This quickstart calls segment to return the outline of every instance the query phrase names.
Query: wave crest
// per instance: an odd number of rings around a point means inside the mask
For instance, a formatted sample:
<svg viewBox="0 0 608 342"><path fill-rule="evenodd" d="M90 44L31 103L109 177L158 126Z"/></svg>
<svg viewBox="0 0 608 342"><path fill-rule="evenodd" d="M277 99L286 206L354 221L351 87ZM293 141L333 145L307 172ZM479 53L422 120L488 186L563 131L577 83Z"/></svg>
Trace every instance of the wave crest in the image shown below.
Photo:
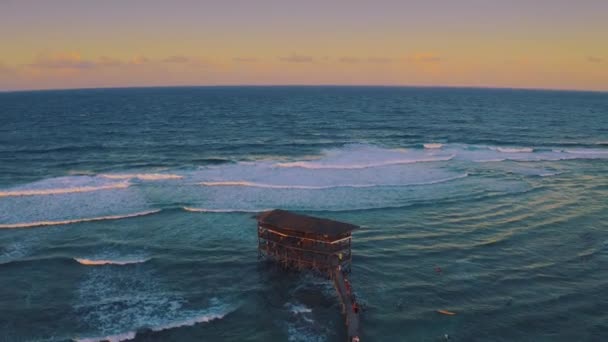
<svg viewBox="0 0 608 342"><path fill-rule="evenodd" d="M29 189L6 191L0 191L0 197L34 196L41 195L53 195L74 193L89 192L104 190L121 189L128 188L131 184L125 182L111 184L98 186L90 186L72 187L64 188L42 189Z"/></svg>
<svg viewBox="0 0 608 342"><path fill-rule="evenodd" d="M376 184L346 184L324 185L286 185L272 184L258 183L246 181L230 181L202 182L198 184L211 187L219 187L223 186L230 187L253 187L275 189L287 189L310 190L320 190L338 188L361 188L384 187L400 187L422 185L427 185L441 183L463 178L468 176L468 172L457 176L433 180L399 184L388 183L384 184L380 183Z"/></svg>
<svg viewBox="0 0 608 342"><path fill-rule="evenodd" d="M77 223L98 221L107 220L112 220L123 219L154 214L160 212L161 208L157 210L152 210L122 215L115 215L105 216L90 218L74 219L53 221L41 221L24 223L4 224L0 224L0 229L23 228L28 228L44 226L60 225L73 224Z"/></svg>
<svg viewBox="0 0 608 342"><path fill-rule="evenodd" d="M147 262L150 258L132 259L117 260L103 259L94 259L78 258L74 258L74 260L83 265L91 266L112 265L123 265L143 263Z"/></svg>
<svg viewBox="0 0 608 342"><path fill-rule="evenodd" d="M182 179L184 176L173 174L149 173L143 173L139 174L101 174L100 177L111 179L137 179L147 181L165 180L169 180Z"/></svg>
<svg viewBox="0 0 608 342"><path fill-rule="evenodd" d="M523 147L519 148L513 147L498 147L494 148L499 152L506 153L530 153L534 152L534 149L529 147Z"/></svg>
<svg viewBox="0 0 608 342"><path fill-rule="evenodd" d="M279 163L275 166L288 168L293 167L309 169L359 169L370 168L403 164L409 164L429 162L446 161L453 159L456 155L447 155L449 156L426 157L410 159L396 159L365 163L343 164L337 164L313 162L308 161L298 162Z"/></svg>
<svg viewBox="0 0 608 342"><path fill-rule="evenodd" d="M102 342L106 341L113 342L118 342L132 340L136 338L138 332L149 331L156 332L183 327L192 326L198 324L210 322L216 320L222 319L231 312L234 310L231 308L221 308L216 312L207 312L203 314L196 315L190 318L175 321L160 325L134 331L130 331L109 336L86 338L75 338L74 341L79 342Z"/></svg>
<svg viewBox="0 0 608 342"><path fill-rule="evenodd" d="M193 212L198 212L219 213L255 213L263 211L272 210L270 209L220 209L202 208L186 207L181 208L186 211Z"/></svg>
<svg viewBox="0 0 608 342"><path fill-rule="evenodd" d="M443 147L443 144L439 143L426 143L422 145L426 149L439 149Z"/></svg>

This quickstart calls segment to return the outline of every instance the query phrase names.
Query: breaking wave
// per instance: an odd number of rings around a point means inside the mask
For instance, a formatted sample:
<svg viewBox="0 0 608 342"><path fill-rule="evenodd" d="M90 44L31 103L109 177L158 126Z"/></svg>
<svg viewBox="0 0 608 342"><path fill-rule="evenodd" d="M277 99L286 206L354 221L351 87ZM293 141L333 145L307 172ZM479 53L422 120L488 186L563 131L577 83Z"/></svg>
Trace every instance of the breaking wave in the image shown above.
<svg viewBox="0 0 608 342"><path fill-rule="evenodd" d="M451 177L434 180L408 183L398 184L399 183L393 184L389 183L385 184L380 183L376 184L343 184L314 186L312 185L288 185L272 184L258 183L246 181L229 181L207 182L201 182L200 185L212 187L216 186L235 187L251 187L275 189L288 189L311 190L318 190L338 188L362 188L385 187L396 187L411 186L436 184L450 181L463 178L468 176L468 172L463 174Z"/></svg>
<svg viewBox="0 0 608 342"><path fill-rule="evenodd" d="M373 162L365 163L339 164L323 163L310 161L281 163L275 164L279 167L289 168L293 167L309 169L361 169L403 164L410 164L428 162L448 161L455 157L453 155L446 156L427 157L408 159L396 159Z"/></svg>
<svg viewBox="0 0 608 342"><path fill-rule="evenodd" d="M529 153L534 152L534 149L529 147L516 148L514 147L498 147L495 149L499 152L506 153Z"/></svg>
<svg viewBox="0 0 608 342"><path fill-rule="evenodd" d="M312 309L306 306L301 304L287 303L284 305L294 314L311 313L312 311Z"/></svg>
<svg viewBox="0 0 608 342"><path fill-rule="evenodd" d="M161 211L160 209L156 210L152 210L122 215L114 215L97 217L91 218L71 219L67 220L47 221L41 221L24 223L4 224L0 224L0 228L8 229L13 228L28 228L45 226L60 225L73 224L77 223L98 221L123 219L142 216L149 215L157 213Z"/></svg>
<svg viewBox="0 0 608 342"><path fill-rule="evenodd" d="M426 149L439 149L443 147L443 144L439 143L426 143L422 145Z"/></svg>
<svg viewBox="0 0 608 342"><path fill-rule="evenodd" d="M135 331L130 331L108 336L84 338L75 338L74 341L81 342L106 342L104 341L115 342L126 341L135 339L138 333L148 331L156 332L183 327L192 326L217 320L224 318L228 314L233 310L229 309L219 312L211 312L199 315L186 319L173 321L168 323L143 329L139 329Z"/></svg>
<svg viewBox="0 0 608 342"><path fill-rule="evenodd" d="M167 180L182 179L184 176L173 174L147 173L142 173L140 174L101 174L100 176L104 178L111 179L122 179L126 180L131 179L137 179L146 181Z"/></svg>
<svg viewBox="0 0 608 342"><path fill-rule="evenodd" d="M78 258L74 258L77 262L83 265L91 266L112 265L122 265L135 264L144 263L151 259L148 258L134 259L115 260L103 259L94 259Z"/></svg>
<svg viewBox="0 0 608 342"><path fill-rule="evenodd" d="M34 196L39 195L53 195L75 193L89 192L103 190L122 189L126 188L130 186L130 184L125 182L117 183L97 186L91 186L71 187L63 188L41 189L29 189L6 191L0 191L0 197Z"/></svg>
<svg viewBox="0 0 608 342"><path fill-rule="evenodd" d="M270 209L219 209L203 208L183 207L183 210L191 212L199 212L220 213L255 213L263 211L272 210Z"/></svg>
<svg viewBox="0 0 608 342"><path fill-rule="evenodd" d="M102 337L82 338L75 338L74 341L79 342L115 342L126 341L135 339L136 335L136 331L131 331L129 332Z"/></svg>

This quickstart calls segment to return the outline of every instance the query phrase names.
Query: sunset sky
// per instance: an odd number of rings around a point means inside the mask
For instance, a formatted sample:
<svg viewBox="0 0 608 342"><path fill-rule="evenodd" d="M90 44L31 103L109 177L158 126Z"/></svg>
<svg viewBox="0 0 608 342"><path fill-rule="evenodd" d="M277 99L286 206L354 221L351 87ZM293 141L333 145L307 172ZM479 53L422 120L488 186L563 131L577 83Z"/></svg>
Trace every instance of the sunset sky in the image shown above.
<svg viewBox="0 0 608 342"><path fill-rule="evenodd" d="M307 84L467 86L608 90L608 0L501 0L359 1L355 0L257 1L166 1L0 0L0 90L179 85L236 85Z"/></svg>

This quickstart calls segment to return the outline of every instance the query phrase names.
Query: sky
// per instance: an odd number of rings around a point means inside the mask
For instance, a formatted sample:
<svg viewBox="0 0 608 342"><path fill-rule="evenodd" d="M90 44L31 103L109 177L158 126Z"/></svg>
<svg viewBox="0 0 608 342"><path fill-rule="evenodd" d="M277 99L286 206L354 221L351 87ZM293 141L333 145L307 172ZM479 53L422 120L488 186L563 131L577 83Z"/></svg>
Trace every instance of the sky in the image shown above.
<svg viewBox="0 0 608 342"><path fill-rule="evenodd" d="M419 1L298 0L195 1L115 0L93 1L79 0L0 0L0 90L50 89L108 87L203 85L379 85L535 88L591 90L608 91L608 0L433 0Z"/></svg>

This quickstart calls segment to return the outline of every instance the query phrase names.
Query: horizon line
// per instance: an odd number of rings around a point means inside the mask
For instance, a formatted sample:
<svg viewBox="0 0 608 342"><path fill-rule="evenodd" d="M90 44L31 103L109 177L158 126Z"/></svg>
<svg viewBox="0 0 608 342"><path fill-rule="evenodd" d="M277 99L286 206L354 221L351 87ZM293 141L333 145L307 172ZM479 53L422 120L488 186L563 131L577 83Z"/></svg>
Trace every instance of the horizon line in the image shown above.
<svg viewBox="0 0 608 342"><path fill-rule="evenodd" d="M89 87L48 88L16 89L4 90L0 88L0 93L37 92L88 90L139 89L170 88L226 88L249 87L253 88L290 87L350 87L355 88L359 87L378 88L426 88L449 89L475 89L498 90L516 90L539 91L574 92L608 93L608 89L604 90L592 89L568 88L521 87L513 86L487 86L449 85L408 85L386 84L288 84L247 84L226 84L181 85L171 85L111 86Z"/></svg>

